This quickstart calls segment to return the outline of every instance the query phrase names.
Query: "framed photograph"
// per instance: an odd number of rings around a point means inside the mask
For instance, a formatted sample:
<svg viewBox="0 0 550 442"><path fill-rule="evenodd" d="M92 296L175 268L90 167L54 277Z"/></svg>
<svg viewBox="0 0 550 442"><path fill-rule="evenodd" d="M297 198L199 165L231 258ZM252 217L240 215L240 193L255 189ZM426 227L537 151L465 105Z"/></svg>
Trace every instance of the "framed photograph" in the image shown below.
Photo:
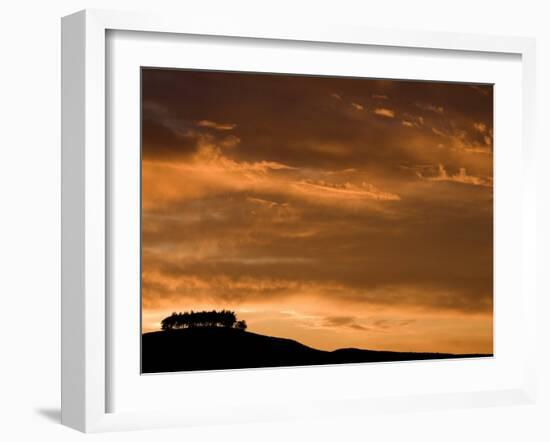
<svg viewBox="0 0 550 442"><path fill-rule="evenodd" d="M206 22L102 11L85 11L63 18L62 297L62 423L85 432L324 416L357 415L378 412L531 403L535 396L534 177L529 173L533 161L534 43L531 39L311 26L295 28L247 24L215 26Z"/></svg>
<svg viewBox="0 0 550 442"><path fill-rule="evenodd" d="M493 84L172 69L141 67L141 217L142 373L401 361L493 356Z"/></svg>

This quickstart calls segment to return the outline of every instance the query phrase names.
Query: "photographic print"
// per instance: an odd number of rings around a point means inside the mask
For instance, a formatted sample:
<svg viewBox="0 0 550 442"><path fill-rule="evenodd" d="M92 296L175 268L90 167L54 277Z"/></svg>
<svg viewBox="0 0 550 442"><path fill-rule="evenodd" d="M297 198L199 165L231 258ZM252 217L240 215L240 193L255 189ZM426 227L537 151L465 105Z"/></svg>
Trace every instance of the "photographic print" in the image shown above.
<svg viewBox="0 0 550 442"><path fill-rule="evenodd" d="M493 85L483 84L149 68L141 69L141 327L141 373L424 360L493 356Z"/></svg>

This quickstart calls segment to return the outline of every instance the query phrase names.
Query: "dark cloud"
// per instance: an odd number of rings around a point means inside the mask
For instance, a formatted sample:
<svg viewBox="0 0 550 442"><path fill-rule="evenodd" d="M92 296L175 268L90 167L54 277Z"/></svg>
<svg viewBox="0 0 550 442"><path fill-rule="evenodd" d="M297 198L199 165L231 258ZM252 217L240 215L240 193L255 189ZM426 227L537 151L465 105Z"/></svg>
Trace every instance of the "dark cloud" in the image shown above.
<svg viewBox="0 0 550 442"><path fill-rule="evenodd" d="M472 311L487 311L491 308L492 286L491 272L492 264L492 225L485 208L488 200L472 198L451 204L441 201L439 205L422 199L408 199L388 203L403 206L399 217L389 216L383 212L349 209L343 217L342 211L312 203L278 202L274 195L263 195L266 199L234 194L189 202L164 215L146 217L143 223L144 259L149 260L147 245L164 250L169 247L189 251L188 255L175 258L171 255L155 255L155 265L176 279L178 275L195 276L206 279L222 275L244 276L258 280L269 278L305 284L309 281L343 286L334 296L360 301L385 304L406 303L434 309L456 309ZM409 299L410 293L399 293L381 298L370 293L375 289L387 286L416 286L426 292ZM455 183L429 183L433 192L438 187L455 187ZM461 189L463 194L475 195L477 188ZM229 289L223 291L224 296L235 292ZM261 290L252 296L263 297ZM271 297L276 294L266 287ZM450 188L447 193L458 194Z"/></svg>
<svg viewBox="0 0 550 442"><path fill-rule="evenodd" d="M365 165L374 168L390 166L398 160L414 161L419 155L402 141L404 135L411 139L411 134L402 127L401 120L382 118L374 113L357 112L352 103L358 104L367 109L385 109L400 117L410 115L435 121L443 120L443 116L429 110L418 109L417 103L445 103L445 122L453 121L462 129L464 117L468 119L467 133L474 132L470 120L480 121L492 128L492 87L477 86L491 92L485 97L468 86L460 84L405 81L396 82L375 80L252 74L236 74L219 72L143 70L143 96L146 101L164 106L174 120L182 124L200 121L230 122L235 125L234 132L242 141L238 154L242 160L253 161L261 160L290 162L295 166L336 166L344 168ZM426 150L426 155L438 162L445 162L445 152L436 148L441 142L432 132L430 127L416 131L411 143ZM383 95L392 91L392 109L380 105L380 100L371 95ZM333 155L338 147L350 146L343 155ZM332 149L323 149L322 146L337 146ZM433 105L438 110L442 105Z"/></svg>
<svg viewBox="0 0 550 442"><path fill-rule="evenodd" d="M369 328L362 325L357 322L357 319L349 316L330 316L324 318L323 325L331 327L348 327L354 329L354 330L365 331L369 330Z"/></svg>
<svg viewBox="0 0 550 442"><path fill-rule="evenodd" d="M196 152L198 145L198 137L190 133L186 134L179 134L174 131L157 120L145 117L142 121L142 153L144 159L172 159L187 156Z"/></svg>

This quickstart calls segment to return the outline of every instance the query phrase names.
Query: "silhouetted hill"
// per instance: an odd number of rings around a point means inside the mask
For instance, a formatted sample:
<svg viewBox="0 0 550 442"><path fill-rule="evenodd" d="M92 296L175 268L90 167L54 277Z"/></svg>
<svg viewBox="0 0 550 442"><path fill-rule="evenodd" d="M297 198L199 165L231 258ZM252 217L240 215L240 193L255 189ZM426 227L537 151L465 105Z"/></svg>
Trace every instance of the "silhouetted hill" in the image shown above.
<svg viewBox="0 0 550 442"><path fill-rule="evenodd" d="M460 355L437 353L411 353L363 350L352 348L340 349L333 351L323 351L308 347L293 340L262 335L231 328L213 327L199 327L185 329L147 333L142 335L142 373L150 373L201 370L312 365L329 364L417 360L493 356L480 354Z"/></svg>

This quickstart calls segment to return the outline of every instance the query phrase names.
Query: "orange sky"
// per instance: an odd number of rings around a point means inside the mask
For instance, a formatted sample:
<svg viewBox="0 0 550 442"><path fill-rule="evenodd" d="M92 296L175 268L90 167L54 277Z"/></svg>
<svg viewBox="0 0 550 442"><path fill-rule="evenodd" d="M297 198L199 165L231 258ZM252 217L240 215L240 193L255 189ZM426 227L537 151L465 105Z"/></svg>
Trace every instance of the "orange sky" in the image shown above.
<svg viewBox="0 0 550 442"><path fill-rule="evenodd" d="M406 351L475 352L492 353L493 229L493 87L486 85L149 69L142 70L142 275L143 331L158 330L160 320L174 311L229 308L248 323L251 332L291 338L319 349L350 347Z"/></svg>

